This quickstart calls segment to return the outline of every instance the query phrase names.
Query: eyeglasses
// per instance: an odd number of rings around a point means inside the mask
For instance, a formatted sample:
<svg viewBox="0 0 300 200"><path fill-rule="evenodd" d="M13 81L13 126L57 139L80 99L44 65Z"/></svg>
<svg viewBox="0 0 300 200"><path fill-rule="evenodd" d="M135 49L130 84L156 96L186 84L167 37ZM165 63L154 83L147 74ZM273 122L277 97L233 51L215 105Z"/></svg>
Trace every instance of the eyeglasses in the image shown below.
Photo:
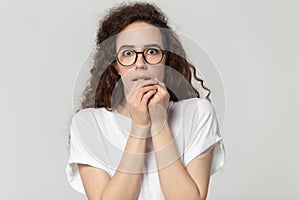
<svg viewBox="0 0 300 200"><path fill-rule="evenodd" d="M122 49L117 52L114 56L115 59L122 65L127 67L133 65L137 60L138 54L142 54L144 60L149 64L154 65L160 63L162 60L165 53L166 55L167 51L156 47L149 47L151 48L147 48L142 51L138 52L133 49Z"/></svg>

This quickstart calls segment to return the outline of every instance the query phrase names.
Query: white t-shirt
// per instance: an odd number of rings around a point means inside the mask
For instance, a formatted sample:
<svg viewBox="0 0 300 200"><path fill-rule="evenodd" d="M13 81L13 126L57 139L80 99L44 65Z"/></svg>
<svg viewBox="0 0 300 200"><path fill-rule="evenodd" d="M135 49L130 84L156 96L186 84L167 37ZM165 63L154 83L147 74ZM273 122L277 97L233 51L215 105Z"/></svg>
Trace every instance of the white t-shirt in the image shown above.
<svg viewBox="0 0 300 200"><path fill-rule="evenodd" d="M84 189L78 169L77 163L87 164L104 170L112 177L116 170L121 159L131 127L131 119L118 113L108 111L104 108L87 108L79 111L72 117L70 148L70 155L66 169L67 177L68 181L73 188L81 193L85 194ZM215 174L224 165L225 159L225 150L220 133L217 119L214 107L207 99L201 98L192 98L176 102L170 102L167 111L167 120L173 135L183 165L186 166L193 159L201 154L206 150L213 146L213 159L211 169L211 175ZM165 200L162 192L156 168L154 153L152 151L146 155L143 171L142 181L138 200Z"/></svg>

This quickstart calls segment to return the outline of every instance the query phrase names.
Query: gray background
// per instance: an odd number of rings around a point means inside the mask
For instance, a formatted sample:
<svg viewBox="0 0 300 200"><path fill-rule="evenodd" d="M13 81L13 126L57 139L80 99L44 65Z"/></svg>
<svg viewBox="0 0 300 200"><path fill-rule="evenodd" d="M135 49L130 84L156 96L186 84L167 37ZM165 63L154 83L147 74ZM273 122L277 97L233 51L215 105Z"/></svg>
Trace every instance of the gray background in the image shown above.
<svg viewBox="0 0 300 200"><path fill-rule="evenodd" d="M216 64L223 80L226 94L226 115L222 133L227 152L227 159L223 170L211 178L209 200L220 199L225 200L282 199L297 200L300 195L299 187L300 183L299 138L299 130L296 126L299 121L299 84L297 79L300 74L299 65L300 27L299 29L300 8L299 1L254 0L204 1L157 1L157 3L168 16L173 26L179 31L189 36L204 46ZM1 0L0 7L0 64L1 68L0 77L1 98L0 103L1 114L0 167L0 199L70 199L77 200L86 199L68 185L65 174L65 168L68 156L66 149L69 118L72 112L72 98L73 84L81 63L94 45L97 24L102 12L119 1L99 1L94 0L76 1L43 1L39 0L15 1Z"/></svg>

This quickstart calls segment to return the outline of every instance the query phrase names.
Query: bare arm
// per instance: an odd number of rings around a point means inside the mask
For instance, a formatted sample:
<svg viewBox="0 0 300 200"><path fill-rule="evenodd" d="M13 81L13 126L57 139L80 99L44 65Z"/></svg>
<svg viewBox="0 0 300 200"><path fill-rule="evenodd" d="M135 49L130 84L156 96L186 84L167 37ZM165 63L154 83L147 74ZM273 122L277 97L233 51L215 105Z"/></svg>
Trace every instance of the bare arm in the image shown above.
<svg viewBox="0 0 300 200"><path fill-rule="evenodd" d="M210 153L202 159L196 158L191 161L185 169L180 159L173 139L172 134L167 123L165 123L164 127L157 136L152 137L153 143L154 148L156 153L156 158L160 183L166 199L176 200L177 199L206 200L210 174L210 169L212 157L212 154Z"/></svg>
<svg viewBox="0 0 300 200"><path fill-rule="evenodd" d="M126 144L122 158L114 175L110 178L108 174L104 170L86 165L79 165L79 170L86 193L89 200L118 200L122 199L127 200L132 200L137 198L140 189L142 172L141 172L144 162L144 154L146 150L146 137L150 127L150 119L147 106L148 100L156 91L156 86L142 85L141 87L135 90L130 99L130 115L132 119L132 128Z"/></svg>
<svg viewBox="0 0 300 200"><path fill-rule="evenodd" d="M144 159L142 155L135 156L135 153L141 153L145 152L146 143L146 139L142 139L131 137L129 137L123 155L122 159L115 173L111 178L104 170L96 168L91 166L79 164L79 171L81 176L85 191L89 200L102 200L110 199L108 200L121 199L136 199L139 191L140 185L141 173L136 172L141 169L143 165Z"/></svg>
<svg viewBox="0 0 300 200"><path fill-rule="evenodd" d="M210 175L210 169L212 157L211 153L201 159L195 159L190 162L186 168L183 165L179 157L176 145L173 138L173 135L166 120L165 113L169 100L169 95L164 84L159 81L158 91L150 101L149 110L152 123L151 131L154 150L157 164L160 183L165 197L168 200L186 199L193 200L205 200L207 195L208 186Z"/></svg>

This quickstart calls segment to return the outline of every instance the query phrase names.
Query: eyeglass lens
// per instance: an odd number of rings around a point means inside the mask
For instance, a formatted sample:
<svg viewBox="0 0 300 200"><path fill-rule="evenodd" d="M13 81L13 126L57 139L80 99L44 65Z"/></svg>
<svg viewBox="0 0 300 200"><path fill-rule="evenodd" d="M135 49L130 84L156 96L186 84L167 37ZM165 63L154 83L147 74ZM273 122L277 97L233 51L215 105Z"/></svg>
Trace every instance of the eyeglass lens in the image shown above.
<svg viewBox="0 0 300 200"><path fill-rule="evenodd" d="M162 50L160 48L150 47L152 48L147 48L143 51L141 52L137 52L133 49L123 49L119 51L117 57L120 64L125 66L129 66L135 63L137 59L138 54L143 54L143 57L147 63L152 64L157 64L162 61L163 54Z"/></svg>

